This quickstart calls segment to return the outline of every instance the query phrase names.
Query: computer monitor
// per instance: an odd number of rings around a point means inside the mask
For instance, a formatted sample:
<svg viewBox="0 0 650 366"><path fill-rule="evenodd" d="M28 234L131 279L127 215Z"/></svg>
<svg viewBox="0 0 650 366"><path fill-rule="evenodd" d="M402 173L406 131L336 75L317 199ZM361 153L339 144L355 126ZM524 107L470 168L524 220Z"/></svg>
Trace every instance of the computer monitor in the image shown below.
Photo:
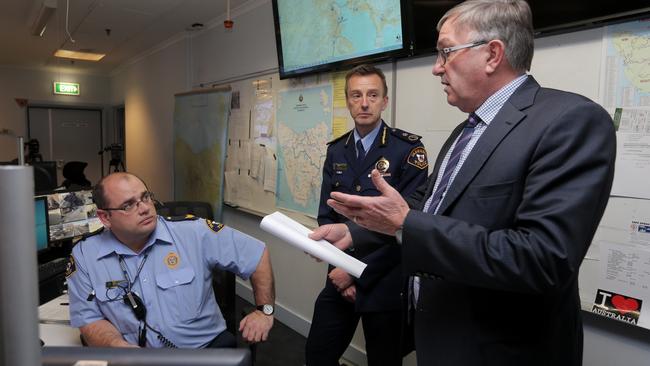
<svg viewBox="0 0 650 366"><path fill-rule="evenodd" d="M35 225L36 243L37 251L41 251L47 248L49 239L49 229L48 214L47 197L35 197L34 200L35 221Z"/></svg>
<svg viewBox="0 0 650 366"><path fill-rule="evenodd" d="M97 209L92 199L92 190L69 190L67 191L59 191L46 195L48 204L50 242L59 241L69 239L96 231L103 226L97 215Z"/></svg>
<svg viewBox="0 0 650 366"><path fill-rule="evenodd" d="M123 366L243 366L251 365L251 357L250 350L244 348L230 349L184 349L122 348L75 347L42 347L42 366L68 366L73 365L80 360L87 360L106 361L108 365Z"/></svg>
<svg viewBox="0 0 650 366"><path fill-rule="evenodd" d="M42 161L32 163L34 171L34 177L35 193L42 193L49 192L57 188L57 169L55 161Z"/></svg>

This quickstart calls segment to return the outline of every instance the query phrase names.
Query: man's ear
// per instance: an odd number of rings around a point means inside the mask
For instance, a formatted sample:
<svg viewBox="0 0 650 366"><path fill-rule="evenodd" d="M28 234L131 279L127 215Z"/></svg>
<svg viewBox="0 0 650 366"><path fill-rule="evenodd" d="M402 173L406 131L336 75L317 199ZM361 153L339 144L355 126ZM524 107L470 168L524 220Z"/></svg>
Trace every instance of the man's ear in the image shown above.
<svg viewBox="0 0 650 366"><path fill-rule="evenodd" d="M507 62L505 55L505 44L500 40L491 40L486 44L485 48L487 49L488 53L486 61L486 72L490 74L494 73L500 66L503 62Z"/></svg>
<svg viewBox="0 0 650 366"><path fill-rule="evenodd" d="M110 229L111 224L110 219L111 216L110 211L100 210L102 209L97 209L97 215L100 220L104 226L108 229Z"/></svg>

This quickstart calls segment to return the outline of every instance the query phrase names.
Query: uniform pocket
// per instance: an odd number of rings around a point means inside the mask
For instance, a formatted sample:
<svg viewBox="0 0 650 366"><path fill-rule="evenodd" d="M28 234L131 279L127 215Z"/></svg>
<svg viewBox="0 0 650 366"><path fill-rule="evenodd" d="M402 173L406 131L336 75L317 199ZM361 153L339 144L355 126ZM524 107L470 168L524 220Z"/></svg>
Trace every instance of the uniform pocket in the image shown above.
<svg viewBox="0 0 650 366"><path fill-rule="evenodd" d="M180 321L184 321L193 319L197 316L200 303L198 292L202 285L194 283L195 275L193 268L186 267L162 273L156 274L156 283L161 291L159 291L160 301L166 305L162 305L170 310L173 315Z"/></svg>

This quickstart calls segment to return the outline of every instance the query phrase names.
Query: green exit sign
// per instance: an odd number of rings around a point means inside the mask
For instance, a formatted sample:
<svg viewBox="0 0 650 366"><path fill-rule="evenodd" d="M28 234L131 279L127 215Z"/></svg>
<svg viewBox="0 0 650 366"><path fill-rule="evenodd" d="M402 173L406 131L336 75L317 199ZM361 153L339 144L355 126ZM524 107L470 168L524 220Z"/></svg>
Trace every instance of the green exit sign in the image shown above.
<svg viewBox="0 0 650 366"><path fill-rule="evenodd" d="M80 87L78 83L58 82L54 82L54 94L79 96L80 94Z"/></svg>

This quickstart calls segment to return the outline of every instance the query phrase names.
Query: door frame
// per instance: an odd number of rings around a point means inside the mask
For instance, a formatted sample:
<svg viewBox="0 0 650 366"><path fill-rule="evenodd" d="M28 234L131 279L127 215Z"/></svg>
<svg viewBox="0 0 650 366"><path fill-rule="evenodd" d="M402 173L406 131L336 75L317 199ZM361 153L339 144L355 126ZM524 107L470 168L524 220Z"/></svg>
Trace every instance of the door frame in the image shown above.
<svg viewBox="0 0 650 366"><path fill-rule="evenodd" d="M85 106L63 105L41 104L28 104L25 110L26 116L26 125L27 137L28 141L31 137L30 124L30 112L29 114L31 108L37 109L48 109L71 110L75 110L94 111L99 112L100 147L100 151L104 146L104 132L103 130L104 108L100 107ZM104 158L103 152L100 156L101 171L103 176Z"/></svg>

